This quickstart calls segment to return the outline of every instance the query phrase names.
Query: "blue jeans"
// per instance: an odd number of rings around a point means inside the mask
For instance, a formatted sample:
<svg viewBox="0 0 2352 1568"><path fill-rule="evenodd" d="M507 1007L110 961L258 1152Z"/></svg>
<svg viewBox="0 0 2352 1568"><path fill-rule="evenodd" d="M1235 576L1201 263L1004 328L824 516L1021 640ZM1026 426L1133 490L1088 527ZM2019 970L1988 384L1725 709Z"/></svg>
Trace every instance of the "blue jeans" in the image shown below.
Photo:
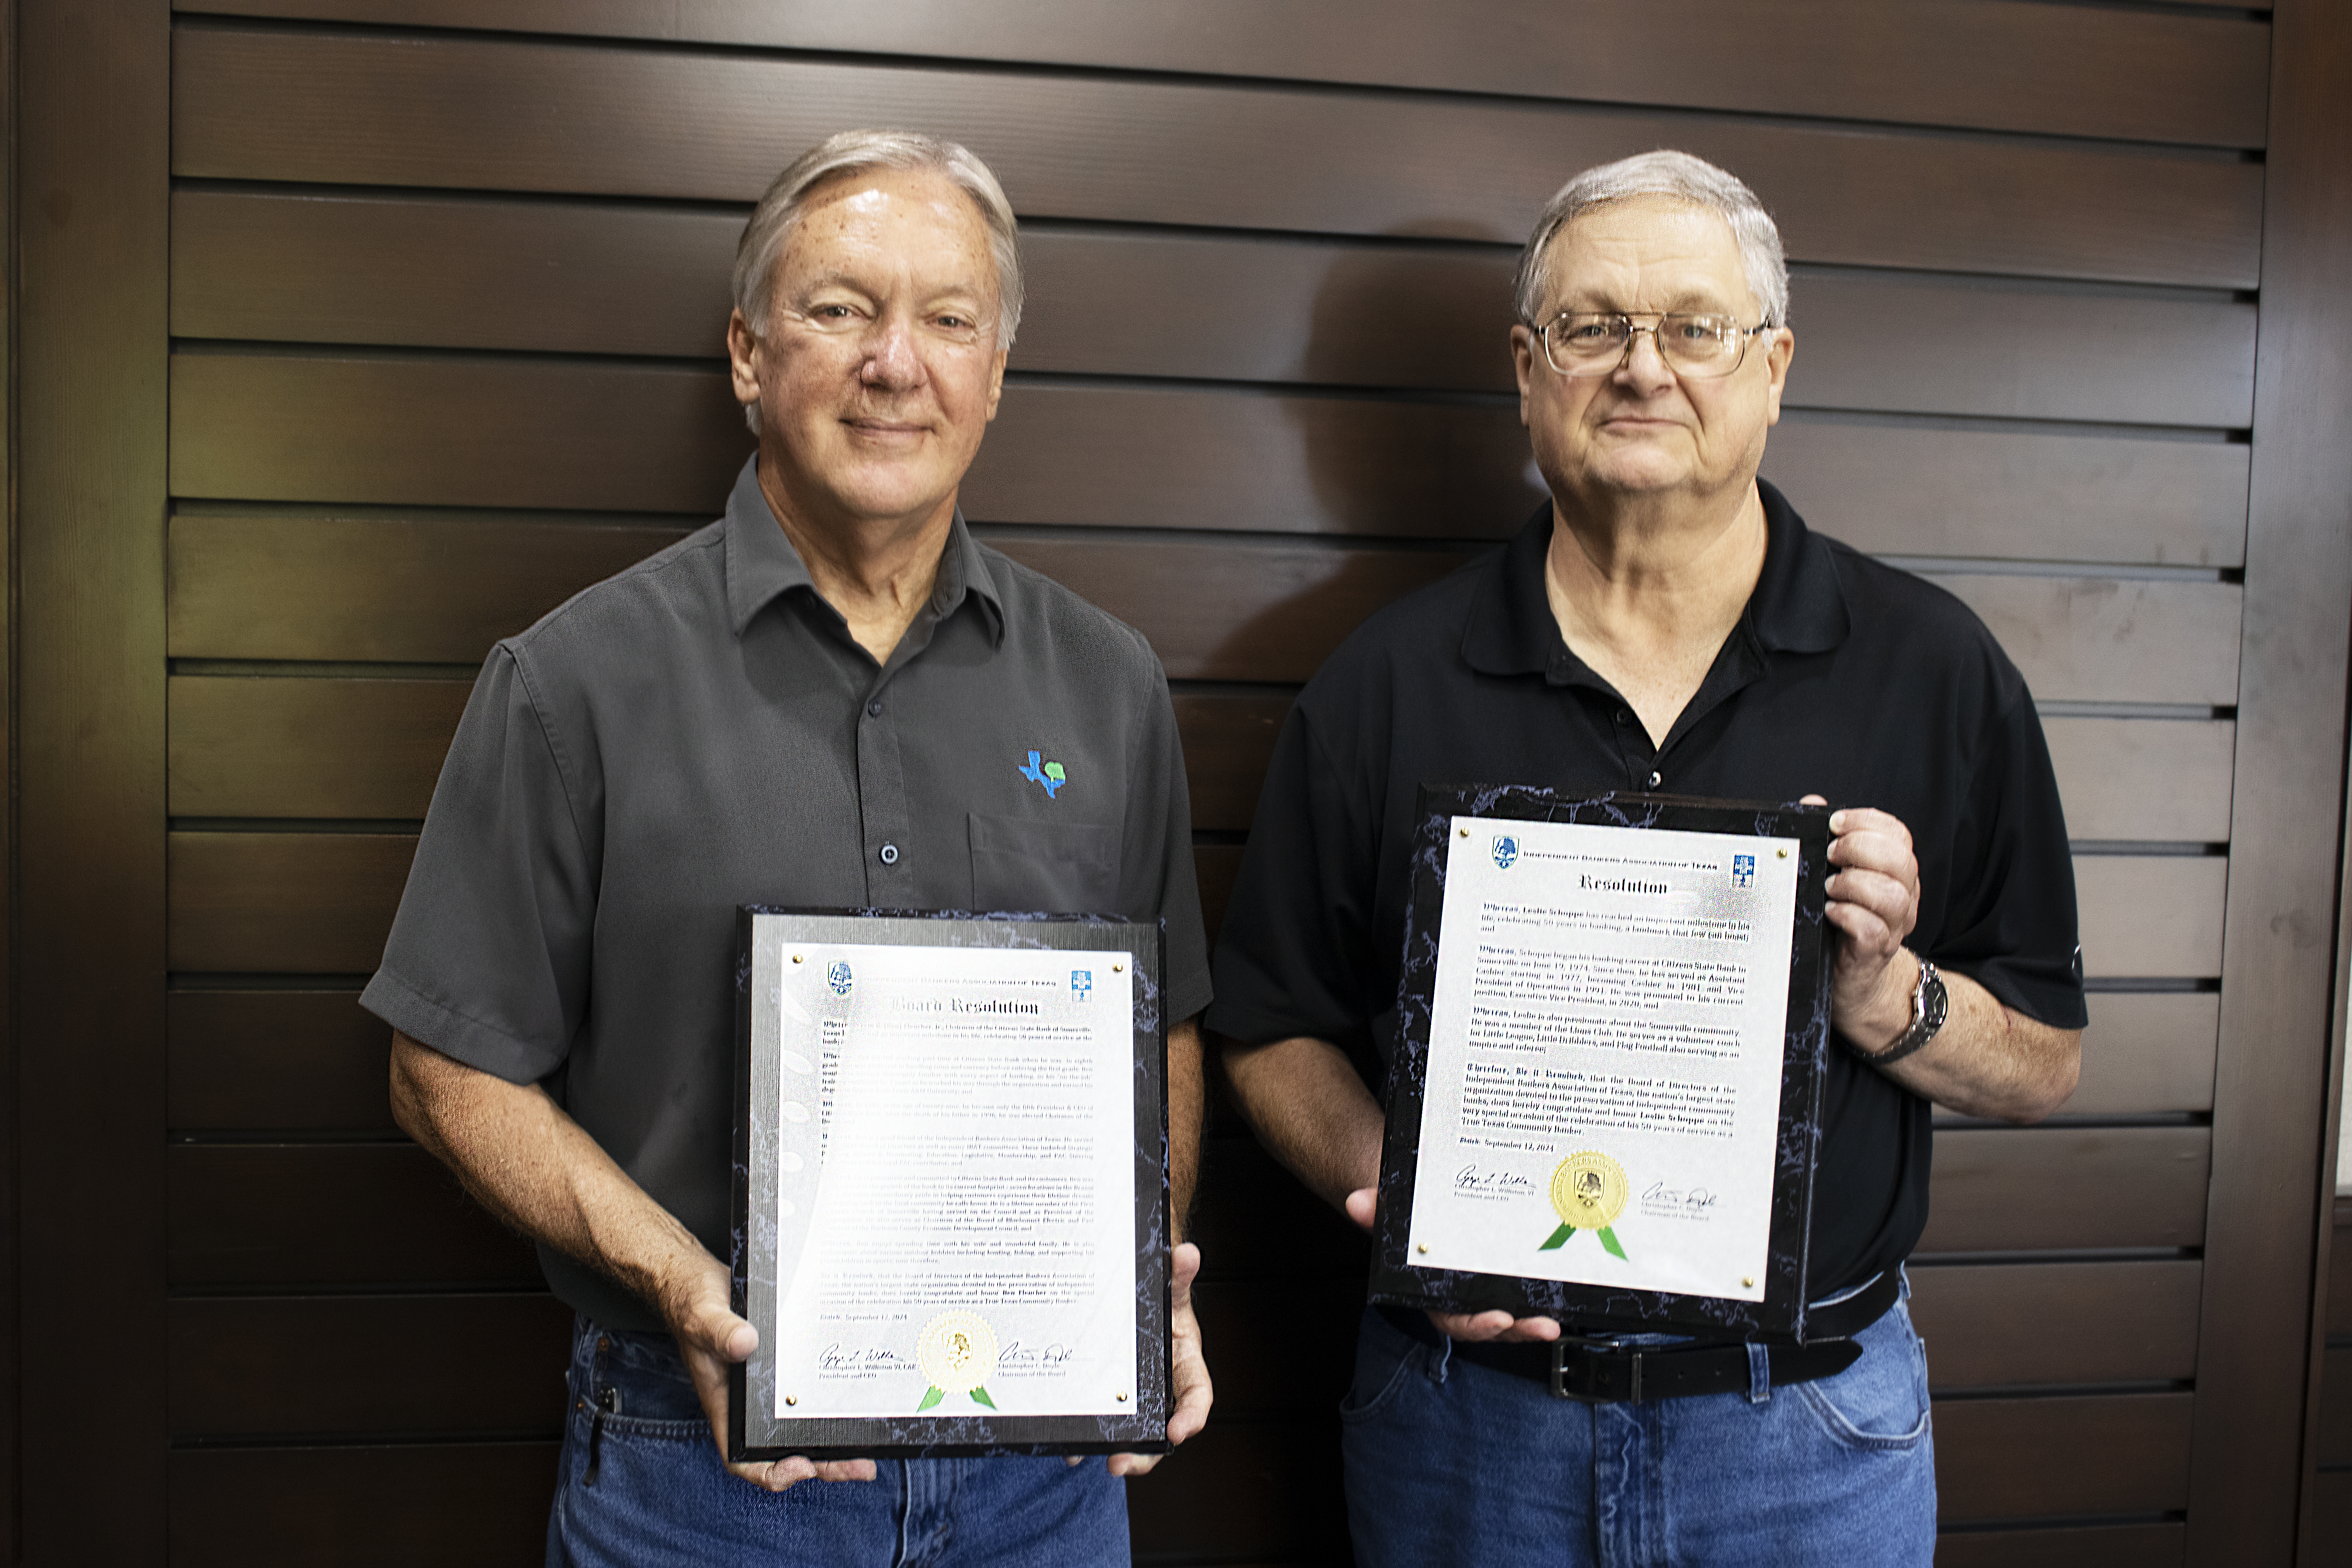
<svg viewBox="0 0 2352 1568"><path fill-rule="evenodd" d="M1341 1407L1347 1503L1358 1561L1366 1568L1430 1568L1444 1564L1576 1565L1580 1568L1928 1568L1934 1556L1936 1500L1925 1352L1909 1321L1906 1297L1858 1336L1864 1353L1842 1374L1799 1384L1634 1405L1588 1405L1555 1397L1536 1383L1460 1359L1405 1334L1373 1310L1362 1321L1353 1384Z"/></svg>
<svg viewBox="0 0 2352 1568"><path fill-rule="evenodd" d="M1054 1456L880 1462L873 1483L804 1481L777 1495L728 1473L674 1342L667 1335L609 1331L577 1316L568 1382L571 1402L547 1537L548 1568L719 1568L757 1563L768 1568L1123 1568L1129 1561L1125 1486L1097 1456L1074 1468ZM595 1417L609 1391L618 1394L619 1413Z"/></svg>

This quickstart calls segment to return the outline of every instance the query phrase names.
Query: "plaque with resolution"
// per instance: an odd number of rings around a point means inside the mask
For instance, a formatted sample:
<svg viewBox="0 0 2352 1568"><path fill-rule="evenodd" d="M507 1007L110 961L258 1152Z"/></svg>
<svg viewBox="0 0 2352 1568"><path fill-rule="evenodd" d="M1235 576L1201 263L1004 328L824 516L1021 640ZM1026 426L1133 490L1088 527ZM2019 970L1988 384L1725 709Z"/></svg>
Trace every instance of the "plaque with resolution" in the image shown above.
<svg viewBox="0 0 2352 1568"><path fill-rule="evenodd" d="M1374 1246L1373 1300L1453 1312L1495 1309L1572 1319L1576 1327L1802 1340L1811 1199L1831 1016L1823 920L1829 809L1629 795L1578 798L1521 786L1442 786L1420 792Z"/></svg>
<svg viewBox="0 0 2352 1568"><path fill-rule="evenodd" d="M746 906L739 913L733 1308L759 1330L759 1349L730 1374L730 1457L734 1459L1164 1451L1169 1404L1167 1163L1161 934L1157 925L1085 917L800 910Z"/></svg>

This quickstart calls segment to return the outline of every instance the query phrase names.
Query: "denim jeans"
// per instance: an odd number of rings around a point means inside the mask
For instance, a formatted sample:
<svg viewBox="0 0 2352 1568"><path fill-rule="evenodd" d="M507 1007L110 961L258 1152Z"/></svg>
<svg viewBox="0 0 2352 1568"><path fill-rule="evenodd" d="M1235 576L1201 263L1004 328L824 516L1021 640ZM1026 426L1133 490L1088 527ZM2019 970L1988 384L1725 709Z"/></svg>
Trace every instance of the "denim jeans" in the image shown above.
<svg viewBox="0 0 2352 1568"><path fill-rule="evenodd" d="M568 1381L571 1401L547 1539L548 1568L719 1568L757 1563L766 1568L1123 1568L1129 1561L1125 1486L1097 1456L1073 1468L1058 1456L879 1462L873 1483L806 1481L773 1495L726 1471L687 1372L669 1336L606 1330L577 1317Z"/></svg>
<svg viewBox="0 0 2352 1568"><path fill-rule="evenodd" d="M1935 1482L1924 1349L1909 1321L1906 1297L1858 1336L1864 1353L1842 1374L1801 1384L1638 1405L1589 1405L1554 1397L1539 1384L1449 1356L1448 1346L1423 1344L1370 1310L1361 1325L1354 1381L1341 1408L1347 1501L1358 1561L1366 1568L1433 1568L1446 1564L1576 1565L1580 1568L1929 1568L1935 1545Z"/></svg>

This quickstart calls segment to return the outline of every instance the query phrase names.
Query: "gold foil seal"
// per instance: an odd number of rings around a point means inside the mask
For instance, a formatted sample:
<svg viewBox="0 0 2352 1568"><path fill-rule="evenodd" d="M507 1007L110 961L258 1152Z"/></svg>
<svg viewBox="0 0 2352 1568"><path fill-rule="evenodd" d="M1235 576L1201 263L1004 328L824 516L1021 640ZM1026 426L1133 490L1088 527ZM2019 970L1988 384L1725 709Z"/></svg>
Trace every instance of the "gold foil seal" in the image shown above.
<svg viewBox="0 0 2352 1568"><path fill-rule="evenodd" d="M1601 1230L1611 1226L1623 1209L1630 1196L1630 1182L1619 1163L1604 1153L1588 1151L1569 1156L1557 1166L1550 1185L1551 1204L1563 1224L1579 1229Z"/></svg>
<svg viewBox="0 0 2352 1568"><path fill-rule="evenodd" d="M960 1310L939 1314L923 1329L917 1344L917 1363L933 1387L946 1394L968 1394L983 1386L997 1369L1000 1345L991 1326L975 1312Z"/></svg>

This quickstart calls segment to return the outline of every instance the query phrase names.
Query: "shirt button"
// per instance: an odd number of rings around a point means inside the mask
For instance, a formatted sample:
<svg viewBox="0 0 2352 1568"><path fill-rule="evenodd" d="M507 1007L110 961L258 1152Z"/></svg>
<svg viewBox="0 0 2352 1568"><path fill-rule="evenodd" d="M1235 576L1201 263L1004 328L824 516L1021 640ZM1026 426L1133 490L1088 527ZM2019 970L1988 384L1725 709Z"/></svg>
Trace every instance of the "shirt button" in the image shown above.
<svg viewBox="0 0 2352 1568"><path fill-rule="evenodd" d="M882 712L882 702L877 699L868 702L866 711L869 717L879 717Z"/></svg>
<svg viewBox="0 0 2352 1568"><path fill-rule="evenodd" d="M1616 711L1615 721L1622 726L1630 724L1632 717L1628 709L1621 708Z"/></svg>
<svg viewBox="0 0 2352 1568"><path fill-rule="evenodd" d="M898 847L893 843L887 842L880 847L878 857L884 866L894 866L900 857Z"/></svg>
<svg viewBox="0 0 2352 1568"><path fill-rule="evenodd" d="M1661 772L1654 771L1648 775L1647 787L1655 788L1662 783L1663 776Z"/></svg>

